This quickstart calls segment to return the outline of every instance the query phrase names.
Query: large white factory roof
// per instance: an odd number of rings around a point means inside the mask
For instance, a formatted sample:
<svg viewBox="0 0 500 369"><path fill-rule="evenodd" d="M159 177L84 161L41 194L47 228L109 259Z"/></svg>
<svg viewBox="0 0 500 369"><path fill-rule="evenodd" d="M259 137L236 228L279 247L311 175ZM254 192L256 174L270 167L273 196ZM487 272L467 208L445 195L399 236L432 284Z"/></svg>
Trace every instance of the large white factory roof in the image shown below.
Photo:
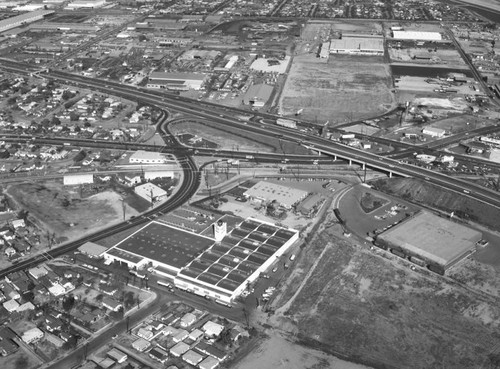
<svg viewBox="0 0 500 369"><path fill-rule="evenodd" d="M419 40L438 41L442 40L442 35L438 32L413 31L400 31L394 30L393 33L393 38L395 39L410 40Z"/></svg>
<svg viewBox="0 0 500 369"><path fill-rule="evenodd" d="M340 39L332 39L330 45L330 52L335 52L335 50L367 50L371 51L384 52L384 42L383 38L374 38L352 37L347 37Z"/></svg>

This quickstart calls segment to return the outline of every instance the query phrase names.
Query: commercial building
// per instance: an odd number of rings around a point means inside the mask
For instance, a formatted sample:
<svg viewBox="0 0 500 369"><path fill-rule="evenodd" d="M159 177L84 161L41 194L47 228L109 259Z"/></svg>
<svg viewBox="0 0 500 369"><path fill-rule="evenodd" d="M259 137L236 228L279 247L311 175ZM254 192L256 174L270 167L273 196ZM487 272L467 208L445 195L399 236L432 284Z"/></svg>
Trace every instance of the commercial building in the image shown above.
<svg viewBox="0 0 500 369"><path fill-rule="evenodd" d="M129 157L129 163L152 164L163 164L168 162L168 160L163 154L156 152L149 152L147 151L139 150L135 152Z"/></svg>
<svg viewBox="0 0 500 369"><path fill-rule="evenodd" d="M382 37L376 37L378 38L370 37L343 37L340 39L333 39L330 41L329 52L331 54L346 54L369 55L384 55L384 41Z"/></svg>
<svg viewBox="0 0 500 369"><path fill-rule="evenodd" d="M157 72L152 72L149 77L149 80L147 86L149 88L167 89L174 90L200 90L205 80L206 75L202 74L190 73L179 73Z"/></svg>
<svg viewBox="0 0 500 369"><path fill-rule="evenodd" d="M8 30L40 20L44 19L45 16L55 13L53 10L37 10L35 11L26 13L6 19L0 20L0 33Z"/></svg>
<svg viewBox="0 0 500 369"><path fill-rule="evenodd" d="M413 40L436 41L441 41L443 36L438 32L411 31L397 30L392 30L393 38L401 40Z"/></svg>
<svg viewBox="0 0 500 369"><path fill-rule="evenodd" d="M253 282L265 271L299 239L299 231L288 229L254 219L247 219L235 227L219 243L212 238L199 235L177 228L153 221L102 254L106 260L117 261L125 264L132 269L141 269L147 265L155 268L155 273L173 282L179 288L203 296L207 296L229 304L246 289L247 284Z"/></svg>
<svg viewBox="0 0 500 369"><path fill-rule="evenodd" d="M432 270L441 274L458 262L475 251L476 242L480 240L482 235L480 232L425 211L421 211L416 215L380 234L376 239L376 244L382 248L387 249L400 256L407 258L427 267Z"/></svg>
<svg viewBox="0 0 500 369"><path fill-rule="evenodd" d="M83 184L94 183L94 179L93 174L84 173L82 174L72 174L64 175L63 180L63 184L71 186L72 185L78 185Z"/></svg>
<svg viewBox="0 0 500 369"><path fill-rule="evenodd" d="M299 190L269 182L264 181L260 181L244 193L245 198L252 200L265 202L276 201L282 206L290 210L295 204L297 204L308 195L308 191Z"/></svg>
<svg viewBox="0 0 500 369"><path fill-rule="evenodd" d="M159 187L151 183L145 183L134 188L134 192L139 196L148 201L153 203L158 202L164 200L167 196L167 192Z"/></svg>

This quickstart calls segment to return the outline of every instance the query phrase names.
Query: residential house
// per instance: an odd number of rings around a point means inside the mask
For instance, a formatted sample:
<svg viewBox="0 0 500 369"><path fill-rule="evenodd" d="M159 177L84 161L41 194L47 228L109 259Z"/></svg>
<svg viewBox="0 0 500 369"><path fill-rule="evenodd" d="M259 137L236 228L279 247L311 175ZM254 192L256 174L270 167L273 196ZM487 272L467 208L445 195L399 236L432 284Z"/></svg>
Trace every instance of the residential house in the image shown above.
<svg viewBox="0 0 500 369"><path fill-rule="evenodd" d="M28 344L35 342L39 340L44 337L44 332L42 331L38 328L33 328L23 333L21 337L22 341Z"/></svg>
<svg viewBox="0 0 500 369"><path fill-rule="evenodd" d="M123 305L119 302L107 296L103 298L102 303L104 307L115 312L119 311L122 307Z"/></svg>
<svg viewBox="0 0 500 369"><path fill-rule="evenodd" d="M51 343L58 348L60 348L64 345L65 341L55 335L50 333L46 333L45 335L45 339L49 342Z"/></svg>
<svg viewBox="0 0 500 369"><path fill-rule="evenodd" d="M138 333L137 331L137 336L138 336L145 339L149 341L152 339L154 335L152 331L144 328L139 328Z"/></svg>
<svg viewBox="0 0 500 369"><path fill-rule="evenodd" d="M126 354L119 350L115 348L113 348L113 349L107 352L107 354L110 358L114 360L118 363L120 364L126 361L128 357Z"/></svg>
<svg viewBox="0 0 500 369"><path fill-rule="evenodd" d="M165 363L168 359L168 353L162 349L158 347L155 347L149 351L149 356L155 360L160 361L158 362Z"/></svg>
<svg viewBox="0 0 500 369"><path fill-rule="evenodd" d="M12 299L3 303L3 307L10 313L17 311L18 306L19 308L19 304L16 300Z"/></svg>
<svg viewBox="0 0 500 369"><path fill-rule="evenodd" d="M221 350L214 346L203 341L198 343L195 347L198 351L207 355L209 355L215 358L220 361L222 361L226 359L228 355L227 354L227 353Z"/></svg>
<svg viewBox="0 0 500 369"><path fill-rule="evenodd" d="M138 339L132 343L132 347L136 350L140 352L143 352L148 349L151 345L151 343L143 338L140 338Z"/></svg>
<svg viewBox="0 0 500 369"><path fill-rule="evenodd" d="M181 318L180 323L181 327L186 328L190 326L194 323L195 323L197 319L195 315L191 313L187 313Z"/></svg>

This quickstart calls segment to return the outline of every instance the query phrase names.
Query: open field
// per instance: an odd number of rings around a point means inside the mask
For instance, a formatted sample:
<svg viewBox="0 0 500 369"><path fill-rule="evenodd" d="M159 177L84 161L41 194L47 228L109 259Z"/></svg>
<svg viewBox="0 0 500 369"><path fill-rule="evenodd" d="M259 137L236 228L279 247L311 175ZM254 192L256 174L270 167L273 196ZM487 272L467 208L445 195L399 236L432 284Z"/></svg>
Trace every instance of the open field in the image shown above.
<svg viewBox="0 0 500 369"><path fill-rule="evenodd" d="M109 225L114 222L121 220L123 212L121 196L111 191L107 191L85 198L80 197L77 188L65 187L60 182L50 181L43 183L27 183L9 187L7 192L21 208L29 211L29 216L35 218L39 225L48 232L55 233L59 243L71 239L77 238ZM136 211L125 203L125 211L127 216L136 215Z"/></svg>
<svg viewBox="0 0 500 369"><path fill-rule="evenodd" d="M379 368L486 368L499 359L496 344L500 336L497 328L500 323L500 311L496 298L464 287L448 279L424 270L411 271L407 263L393 255L380 251L370 251L365 247L360 247L354 239L346 239L340 236L340 227L332 222L333 216L329 214L317 235L306 247L309 252L300 254L295 272L281 296L275 303L276 314L270 318L268 324L294 335L298 341L345 359Z"/></svg>
<svg viewBox="0 0 500 369"><path fill-rule="evenodd" d="M371 183L375 188L381 191L401 198L408 201L443 211L448 213L454 211L455 217L463 220L478 223L488 227L494 230L500 229L500 210L486 204L454 192L442 188L423 181L407 178L394 178L390 179L379 179Z"/></svg>
<svg viewBox="0 0 500 369"><path fill-rule="evenodd" d="M256 368L267 369L283 368L292 369L363 369L367 367L360 365L347 362L320 351L293 343L273 333L269 338L262 340L259 347L251 352L248 356L234 367L234 369L252 369Z"/></svg>
<svg viewBox="0 0 500 369"><path fill-rule="evenodd" d="M333 125L357 119L363 119L384 113L395 106L395 100L391 91L392 83L389 67L385 65L382 57L366 56L331 55L327 63L324 59L316 58L315 54L308 54L295 57L280 100L280 111L285 115L291 115L300 109L304 109L302 114L303 118L314 122L323 123L328 120Z"/></svg>

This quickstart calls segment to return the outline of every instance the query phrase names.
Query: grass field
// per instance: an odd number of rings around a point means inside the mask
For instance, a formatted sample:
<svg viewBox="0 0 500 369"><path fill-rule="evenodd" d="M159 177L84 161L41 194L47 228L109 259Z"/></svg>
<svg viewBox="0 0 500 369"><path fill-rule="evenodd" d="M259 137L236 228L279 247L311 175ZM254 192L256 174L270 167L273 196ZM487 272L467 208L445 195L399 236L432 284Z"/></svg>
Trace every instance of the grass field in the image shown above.
<svg viewBox="0 0 500 369"><path fill-rule="evenodd" d="M324 59L316 58L315 54L308 54L295 56L290 72L281 96L280 109L284 115L293 115L298 109L303 109L302 118L321 124L328 120L333 125L357 119L372 117L387 111L395 105L395 100L391 91L392 87L392 80L388 66L384 64L383 57L338 55L331 55L327 63Z"/></svg>
<svg viewBox="0 0 500 369"><path fill-rule="evenodd" d="M276 302L277 314L271 321L279 328L295 332L298 341L333 354L343 359L350 360L376 368L485 368L499 359L496 344L500 336L496 328L500 322L500 311L496 298L474 291L426 271L411 271L403 261L392 255L358 246L354 240L342 238L339 227L327 219L317 236L307 247L308 252L300 257L296 268L303 272L289 283L280 300Z"/></svg>

